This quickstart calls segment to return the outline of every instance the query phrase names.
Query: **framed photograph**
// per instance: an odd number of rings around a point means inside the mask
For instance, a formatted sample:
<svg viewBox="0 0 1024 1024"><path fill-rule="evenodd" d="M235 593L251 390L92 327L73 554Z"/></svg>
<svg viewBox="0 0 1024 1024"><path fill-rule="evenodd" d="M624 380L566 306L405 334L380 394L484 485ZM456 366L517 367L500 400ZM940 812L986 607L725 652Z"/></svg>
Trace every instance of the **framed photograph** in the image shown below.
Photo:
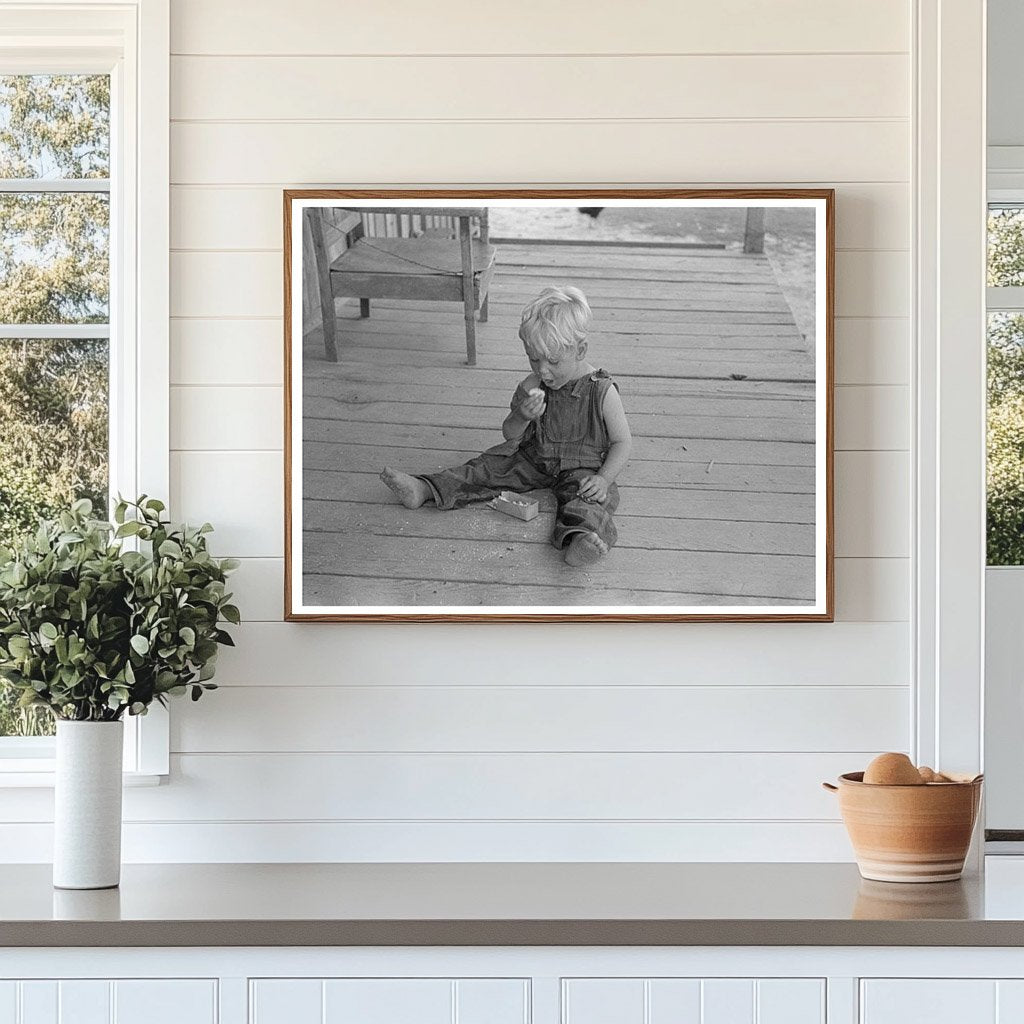
<svg viewBox="0 0 1024 1024"><path fill-rule="evenodd" d="M305 190L284 192L286 619L345 621L833 620L832 398L834 199L832 190L636 190Z"/></svg>

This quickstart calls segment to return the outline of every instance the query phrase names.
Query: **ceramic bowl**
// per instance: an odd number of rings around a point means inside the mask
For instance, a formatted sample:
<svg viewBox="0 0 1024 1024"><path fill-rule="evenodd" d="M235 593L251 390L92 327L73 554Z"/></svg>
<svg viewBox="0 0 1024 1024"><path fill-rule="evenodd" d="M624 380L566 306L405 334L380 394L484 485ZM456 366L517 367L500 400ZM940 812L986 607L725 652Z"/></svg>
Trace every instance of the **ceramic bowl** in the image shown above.
<svg viewBox="0 0 1024 1024"><path fill-rule="evenodd" d="M822 784L838 795L841 815L853 846L860 873L864 878L878 881L923 883L955 880L961 876L980 806L982 776L963 777L963 781L914 785L876 785L863 783L863 772L841 774L838 785Z"/></svg>

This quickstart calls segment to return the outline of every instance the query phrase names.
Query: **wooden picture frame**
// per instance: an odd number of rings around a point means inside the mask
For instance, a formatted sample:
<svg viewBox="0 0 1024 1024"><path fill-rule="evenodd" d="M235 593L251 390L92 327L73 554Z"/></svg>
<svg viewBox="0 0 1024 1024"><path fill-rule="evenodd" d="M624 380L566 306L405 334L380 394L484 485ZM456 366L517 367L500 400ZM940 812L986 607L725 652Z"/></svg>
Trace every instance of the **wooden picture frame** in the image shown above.
<svg viewBox="0 0 1024 1024"><path fill-rule="evenodd" d="M629 189L411 190L284 190L285 448L285 619L291 621L381 622L831 621L834 615L833 443L834 191L830 189ZM520 307L548 285L582 287L593 311L589 352L615 379L633 435L633 456L621 474L620 543L592 565L572 569L547 542L552 516L510 515L479 502L450 513L431 506L409 510L374 475L386 459L420 480L496 443L518 382L532 370L517 334ZM543 489L531 493L550 514L552 495ZM574 384L597 388L599 375L586 372ZM561 400L544 382L545 412Z"/></svg>

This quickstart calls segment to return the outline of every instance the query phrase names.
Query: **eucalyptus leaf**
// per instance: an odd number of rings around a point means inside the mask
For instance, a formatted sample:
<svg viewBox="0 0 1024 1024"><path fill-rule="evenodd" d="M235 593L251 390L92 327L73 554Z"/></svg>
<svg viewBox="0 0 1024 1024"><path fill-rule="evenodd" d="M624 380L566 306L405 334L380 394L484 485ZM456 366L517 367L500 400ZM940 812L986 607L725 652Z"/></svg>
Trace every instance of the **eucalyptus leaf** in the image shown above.
<svg viewBox="0 0 1024 1024"><path fill-rule="evenodd" d="M58 717L87 721L115 720L127 712L142 715L154 699L166 704L166 694L199 696L210 686L219 646L233 642L221 625L241 620L236 607L225 603L227 574L237 567L237 560L213 558L206 547L209 524L196 528L171 524L163 515L166 506L158 499L142 497L136 501L117 500L111 524L92 519L92 506L83 500L60 512L55 520L43 520L10 549L0 548L0 677L20 692L21 704L47 707ZM152 541L140 550L124 550L123 543L133 537Z"/></svg>

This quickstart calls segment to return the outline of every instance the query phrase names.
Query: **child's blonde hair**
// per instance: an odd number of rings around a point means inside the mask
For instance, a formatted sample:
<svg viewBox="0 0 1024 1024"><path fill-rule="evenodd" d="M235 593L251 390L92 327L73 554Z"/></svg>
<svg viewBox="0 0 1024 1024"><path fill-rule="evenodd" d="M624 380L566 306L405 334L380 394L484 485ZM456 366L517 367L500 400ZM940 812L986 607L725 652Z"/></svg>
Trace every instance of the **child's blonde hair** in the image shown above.
<svg viewBox="0 0 1024 1024"><path fill-rule="evenodd" d="M518 333L528 352L535 356L540 355L556 359L569 350L577 350L580 344L586 340L592 313L584 293L578 288L571 286L545 288L538 297L524 308Z"/></svg>

